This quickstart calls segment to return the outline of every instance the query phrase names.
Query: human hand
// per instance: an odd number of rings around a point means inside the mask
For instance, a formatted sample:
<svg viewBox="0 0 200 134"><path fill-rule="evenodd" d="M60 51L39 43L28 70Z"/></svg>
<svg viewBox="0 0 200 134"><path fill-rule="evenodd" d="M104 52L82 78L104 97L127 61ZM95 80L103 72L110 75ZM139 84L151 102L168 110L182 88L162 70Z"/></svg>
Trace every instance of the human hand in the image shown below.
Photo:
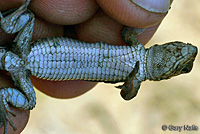
<svg viewBox="0 0 200 134"><path fill-rule="evenodd" d="M34 28L33 40L40 38L54 36L64 36L64 34L70 37L89 42L104 41L110 44L116 45L120 45L124 44L121 38L120 32L124 24L133 27L140 27L138 28L148 27L143 33L137 36L141 43L145 45L155 32L160 23L167 13L167 11L171 2L159 0L151 5L157 5L157 10L160 10L161 13L155 13L155 8L153 11L154 6L150 6L149 2L151 1L147 0L143 3L150 7L145 9L138 6L129 0L126 1L122 0L108 0L110 1L102 0L78 0L74 1L64 0L31 0L30 8L34 13L36 17ZM39 79L32 77L31 79L34 86L41 91L53 97L62 98L70 98L78 96L86 92L92 88L96 83L83 81L69 81L55 82L44 80ZM8 0L10 1L6 1L0 2L0 11L7 10L15 7L19 7L22 1ZM20 123L14 117L14 123L17 127L19 132L25 127L25 122L29 117L23 114L26 112L20 112L17 116L24 120L24 123L20 122L21 127L16 125ZM12 41L11 37L2 33L0 36L0 43L5 43L6 40ZM75 25L71 27L69 26L70 32L66 30L64 33L63 29L63 25ZM12 128L8 130L8 133L12 133ZM4 86L7 85L3 83L0 85ZM147 11L151 8L153 8L149 11ZM134 0L137 1L142 1L140 0ZM100 6L102 9L101 11ZM5 77L1 78L4 79Z"/></svg>

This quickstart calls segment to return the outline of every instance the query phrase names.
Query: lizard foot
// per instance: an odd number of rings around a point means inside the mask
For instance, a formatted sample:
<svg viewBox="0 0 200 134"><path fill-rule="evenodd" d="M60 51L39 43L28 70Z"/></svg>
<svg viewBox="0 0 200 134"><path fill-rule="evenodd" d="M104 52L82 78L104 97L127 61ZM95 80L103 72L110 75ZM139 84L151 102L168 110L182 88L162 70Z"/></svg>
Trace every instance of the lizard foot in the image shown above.
<svg viewBox="0 0 200 134"><path fill-rule="evenodd" d="M14 131L15 130L16 131L17 129L14 124L10 118L10 114L15 117L17 115L11 110L10 109L7 102L5 97L4 94L1 94L0 97L0 127L3 127L4 125L4 134L8 134L7 133L8 122L12 127Z"/></svg>
<svg viewBox="0 0 200 134"><path fill-rule="evenodd" d="M136 36L142 33L145 29L146 28L133 28L126 26L125 25L121 32L122 39L123 39L125 43L129 46L136 46L141 43L139 41L135 36Z"/></svg>
<svg viewBox="0 0 200 134"><path fill-rule="evenodd" d="M139 67L139 61L137 61L133 70L126 79L124 84L119 86L116 86L116 88L118 88L122 89L120 95L121 93L122 98L126 100L129 100L133 98L137 95L138 90L140 86L140 82L136 79L135 78L136 75L138 71Z"/></svg>

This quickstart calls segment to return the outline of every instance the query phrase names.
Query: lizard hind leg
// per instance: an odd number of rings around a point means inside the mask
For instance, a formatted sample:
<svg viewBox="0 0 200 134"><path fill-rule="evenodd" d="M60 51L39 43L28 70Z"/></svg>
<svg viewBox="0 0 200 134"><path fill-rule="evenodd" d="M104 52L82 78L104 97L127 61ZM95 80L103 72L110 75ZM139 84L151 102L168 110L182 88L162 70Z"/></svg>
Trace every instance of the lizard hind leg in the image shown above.
<svg viewBox="0 0 200 134"><path fill-rule="evenodd" d="M119 86L116 86L116 88L118 88L122 89L120 93L123 99L128 100L129 100L135 97L136 96L140 86L140 81L137 80L136 77L135 77L139 69L139 61L137 61L133 70L127 77L124 84Z"/></svg>
<svg viewBox="0 0 200 134"><path fill-rule="evenodd" d="M126 26L124 26L121 32L121 35L124 42L129 46L136 46L141 43L139 41L135 36L136 36L142 33L145 29L146 28L133 28Z"/></svg>
<svg viewBox="0 0 200 134"><path fill-rule="evenodd" d="M29 53L30 41L32 40L32 36L34 23L34 15L30 10L26 9L30 2L30 0L26 0L26 2L21 5L18 9L13 11L13 9L7 11L2 14L0 11L0 27L4 32L8 34L12 34L18 32L13 41L14 43L10 46L12 51L19 56L23 58L26 57L27 53ZM2 16L4 15L5 17Z"/></svg>

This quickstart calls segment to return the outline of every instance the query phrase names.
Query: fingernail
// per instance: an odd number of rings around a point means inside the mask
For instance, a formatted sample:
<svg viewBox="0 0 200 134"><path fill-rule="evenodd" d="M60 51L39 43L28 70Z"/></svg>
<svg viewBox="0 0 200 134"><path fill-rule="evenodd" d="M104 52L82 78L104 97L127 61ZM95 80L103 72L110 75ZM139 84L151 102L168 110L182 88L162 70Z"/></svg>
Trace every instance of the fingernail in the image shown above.
<svg viewBox="0 0 200 134"><path fill-rule="evenodd" d="M162 13L166 13L170 8L171 0L131 0L133 3L145 9L146 10L151 11L149 12Z"/></svg>

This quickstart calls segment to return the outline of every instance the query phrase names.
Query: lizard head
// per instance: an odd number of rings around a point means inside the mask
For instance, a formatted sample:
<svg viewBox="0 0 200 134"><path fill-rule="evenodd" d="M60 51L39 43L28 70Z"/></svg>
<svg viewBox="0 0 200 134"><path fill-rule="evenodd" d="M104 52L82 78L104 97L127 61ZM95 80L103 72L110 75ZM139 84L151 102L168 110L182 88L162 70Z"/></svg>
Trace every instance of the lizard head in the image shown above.
<svg viewBox="0 0 200 134"><path fill-rule="evenodd" d="M186 44L181 42L170 42L172 43L167 43L163 45L155 45L149 48L147 56L147 78L149 78L151 80L158 81L164 79L168 79L174 76L176 76L184 73L188 73L192 70L193 64L193 62L197 54L197 47L194 46L190 44Z"/></svg>

